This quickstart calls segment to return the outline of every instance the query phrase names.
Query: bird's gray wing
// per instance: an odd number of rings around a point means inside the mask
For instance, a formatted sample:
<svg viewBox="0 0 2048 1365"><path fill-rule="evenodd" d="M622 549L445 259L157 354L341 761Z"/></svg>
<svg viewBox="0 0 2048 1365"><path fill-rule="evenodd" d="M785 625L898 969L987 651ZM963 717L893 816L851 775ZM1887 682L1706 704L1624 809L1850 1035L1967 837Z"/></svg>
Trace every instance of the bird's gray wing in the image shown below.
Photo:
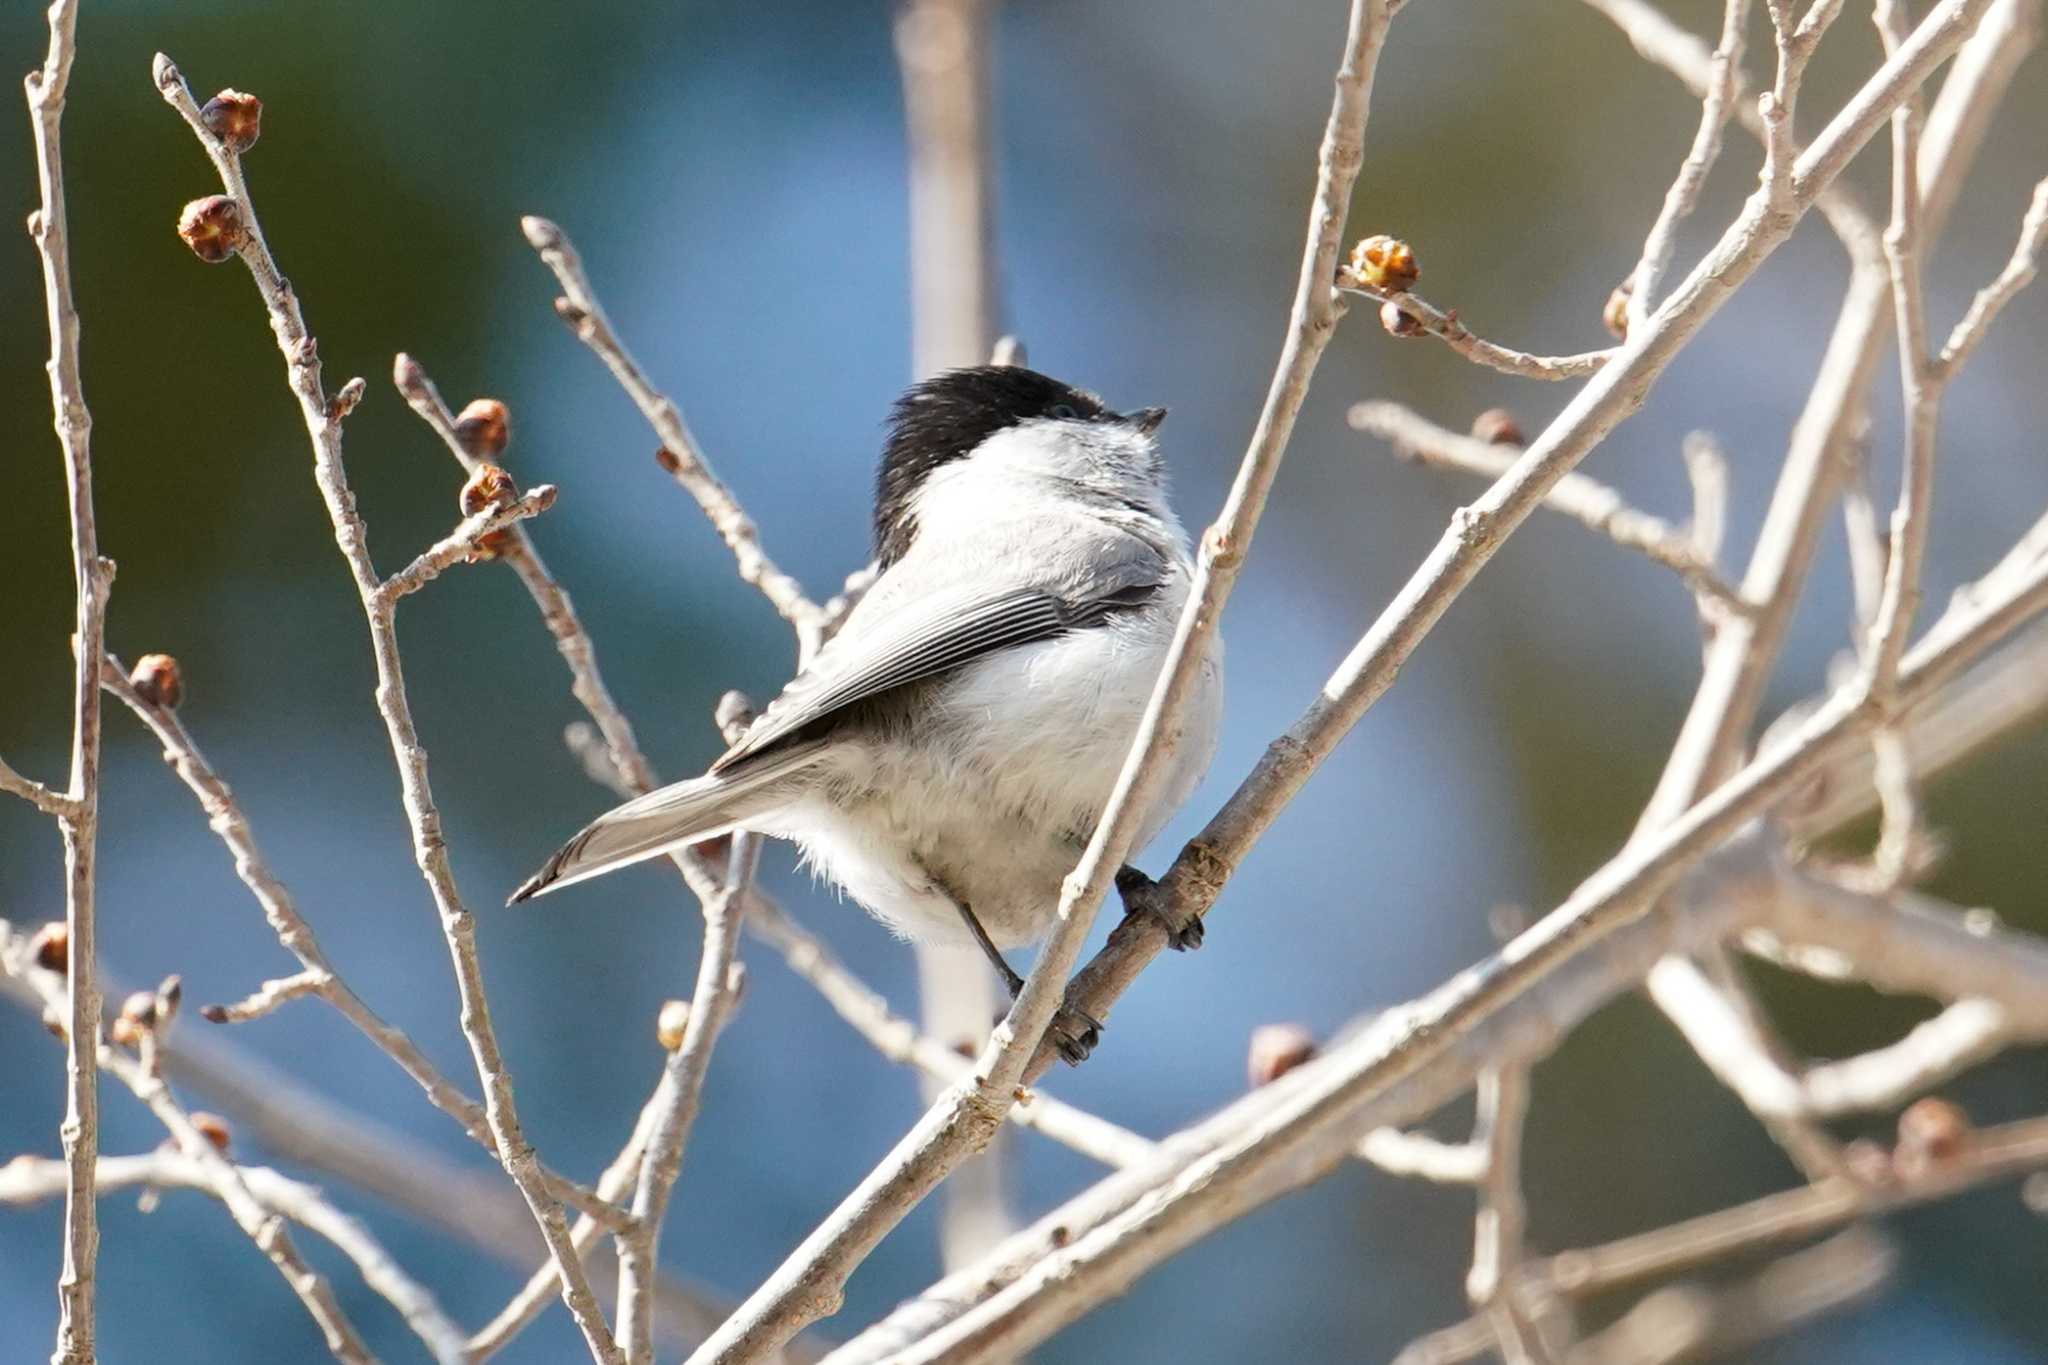
<svg viewBox="0 0 2048 1365"><path fill-rule="evenodd" d="M990 589L972 585L901 597L883 613L852 623L782 692L741 739L710 768L713 774L727 773L856 704L903 685L929 679L1001 651L1097 625L1150 599L1164 583L1169 567L1158 553L1137 540L1119 536L1112 555L1102 556L1075 582Z"/></svg>

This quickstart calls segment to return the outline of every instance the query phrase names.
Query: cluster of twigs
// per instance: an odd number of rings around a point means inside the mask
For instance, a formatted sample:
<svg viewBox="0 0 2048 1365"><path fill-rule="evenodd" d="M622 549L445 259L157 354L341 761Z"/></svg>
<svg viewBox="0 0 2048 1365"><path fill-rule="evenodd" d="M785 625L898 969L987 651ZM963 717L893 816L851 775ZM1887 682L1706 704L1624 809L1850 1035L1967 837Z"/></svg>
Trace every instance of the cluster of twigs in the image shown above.
<svg viewBox="0 0 2048 1365"><path fill-rule="evenodd" d="M658 780L600 672L592 639L523 525L554 501L551 486L519 493L500 467L508 414L490 399L453 414L417 361L398 356L394 385L464 468L463 520L397 573L377 571L342 462L344 427L365 382L326 390L312 333L263 236L241 161L260 131L260 101L231 90L202 105L164 57L153 78L217 168L222 192L189 205L180 229L204 260L241 259L256 284L305 422L318 487L364 611L414 852L448 946L481 1100L440 1071L342 979L260 849L247 816L179 719L176 664L156 655L128 671L102 645L111 565L97 554L58 129L75 45L75 0L55 0L47 64L27 82L43 199L30 225L45 264L57 428L67 467L79 610L72 774L62 791L0 766L0 785L56 819L67 851L67 920L30 935L0 921L0 982L44 1011L66 1044L69 1079L63 1162L24 1156L0 1168L0 1201L66 1198L57 1362L93 1360L97 1195L130 1187L198 1189L220 1201L302 1300L340 1360L372 1358L329 1286L292 1245L288 1222L336 1246L443 1362L486 1359L560 1296L596 1361L650 1361L659 1321L683 1321L706 1365L805 1351L798 1332L837 1309L846 1279L890 1230L1013 1122L1114 1168L1033 1225L949 1259L948 1276L831 1354L843 1362L1013 1359L1187 1244L1351 1158L1476 1191L1471 1319L1409 1345L1404 1362L1663 1359L1777 1330L1879 1286L1893 1261L1870 1216L2048 1164L2048 1118L1979 1130L1926 1090L2010 1044L2048 1038L2048 944L1914 892L1926 862L1916 785L2048 706L2047 638L2027 624L2048 610L2048 517L1918 632L1940 397L2048 249L2048 179L2035 190L2010 261L1936 348L1920 276L1984 130L2040 28L2040 0L1939 0L1917 25L1878 0L1885 61L1804 146L1793 134L1804 73L1843 5L1766 0L1775 61L1769 89L1750 97L1740 68L1750 0L1731 0L1711 51L1642 0L1588 0L1701 98L1701 123L1609 316L1622 340L1611 350L1548 358L1491 343L1414 293L1413 251L1385 240L1340 262L1377 69L1398 3L1352 0L1289 324L1269 391L1228 501L1203 538L1195 590L1119 784L1062 896L1056 927L1017 1001L972 1059L896 1013L755 886L751 838L670 859L703 907L704 945L691 998L663 1011L667 1063L614 1162L589 1186L549 1169L523 1136L476 949L474 920L451 871L394 633L399 602L462 561L503 560L529 591L590 721L574 741L597 779L634 794ZM1634 838L1563 903L1438 990L1324 1043L1280 1040L1244 1100L1157 1142L1028 1088L1053 1060L1043 1034L1063 998L1100 1019L1167 941L1161 920L1131 918L1079 973L1081 946L1161 772L1185 692L1245 559L1311 379L1350 293L1376 298L1390 332L1434 335L1474 364L1583 387L1533 440L1496 416L1467 438L1389 403L1360 404L1352 422L1404 453L1490 479L1319 692L1160 880L1164 918L1206 915L1245 854L1516 528L1546 505L1677 572L1697 602L1707 650L1698 692ZM325 1000L501 1163L517 1194L504 1244L547 1259L494 1321L466 1332L366 1232L307 1184L236 1159L223 1123L185 1109L166 1080L247 1092L249 1065L230 1047L180 1041L174 981L104 1017L94 930L94 837L103 690L152 731L299 970L202 1012L217 1023L255 1021L297 999ZM739 945L751 932L883 1054L932 1078L930 1110L767 1282L735 1309L706 1303L658 1276L659 1240L713 1051L744 990ZM1593 1009L1641 986L1807 1176L1804 1187L1604 1246L1530 1256L1519 1180L1530 1068ZM1685 526L1640 511L1575 467L1641 403L1674 357L1812 210L1847 250L1851 282L1749 566L1737 577L1719 568L1726 469L1706 436L1687 449L1696 502ZM942 260L931 298L969 297L965 318L933 302L922 352L935 365L988 342L986 231L979 5L937 1L908 7L899 32L925 166L919 229ZM561 288L556 310L618 379L661 440L661 460L810 656L872 576L821 603L778 567L681 417L624 347L563 230L529 217L524 232ZM1730 960L1736 949L1944 1002L1944 1011L1889 1047L1826 1064L1792 1058ZM1825 522L1841 506L1850 534L1862 611L1847 678L1749 743ZM1883 343L1897 336L1905 401L1901 494L1886 537L1851 471ZM1678 224L1693 213L1733 121L1761 142L1759 185L1708 252L1672 286ZM101 1159L96 1118L100 1074L129 1088L171 1134L163 1151ZM291 1104L244 1113L272 1148L389 1193L414 1156L350 1172L297 1128ZM1888 227L1836 182L1845 165L1889 125L1894 179ZM1729 1290L1672 1286L1671 1277L1730 1255L1829 1235ZM1882 832L1866 863L1825 865L1804 850L1875 808ZM1822 1119L1905 1105L1896 1147L1838 1143ZM1580 1336L1572 1305L1588 1295L1663 1282L1611 1328ZM1471 1140L1450 1144L1406 1128L1469 1088L1479 1097ZM1944 64L1951 72L1929 108L1920 91ZM608 1237L617 1272L585 1264ZM719 722L743 725L745 702L731 696Z"/></svg>

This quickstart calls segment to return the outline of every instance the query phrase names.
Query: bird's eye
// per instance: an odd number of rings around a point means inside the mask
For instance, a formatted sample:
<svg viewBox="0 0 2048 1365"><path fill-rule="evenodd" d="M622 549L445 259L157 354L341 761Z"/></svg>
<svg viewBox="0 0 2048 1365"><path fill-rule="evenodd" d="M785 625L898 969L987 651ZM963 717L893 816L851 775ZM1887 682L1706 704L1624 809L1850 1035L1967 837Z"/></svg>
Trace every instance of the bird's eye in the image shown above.
<svg viewBox="0 0 2048 1365"><path fill-rule="evenodd" d="M1077 418L1079 414L1072 404L1060 403L1052 407L1049 411L1049 417L1060 420L1072 420Z"/></svg>

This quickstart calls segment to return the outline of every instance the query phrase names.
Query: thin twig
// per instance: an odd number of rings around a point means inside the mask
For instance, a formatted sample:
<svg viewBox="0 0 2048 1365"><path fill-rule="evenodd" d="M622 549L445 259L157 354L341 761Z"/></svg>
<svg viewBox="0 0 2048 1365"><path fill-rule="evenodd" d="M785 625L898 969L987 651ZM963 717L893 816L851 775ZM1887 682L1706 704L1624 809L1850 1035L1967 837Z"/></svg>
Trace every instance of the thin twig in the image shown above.
<svg viewBox="0 0 2048 1365"><path fill-rule="evenodd" d="M0 790L20 797L47 814L62 819L69 819L77 815L77 806L69 796L21 774L0 759Z"/></svg>
<svg viewBox="0 0 2048 1365"><path fill-rule="evenodd" d="M1711 57L1699 124L1692 144L1648 234L1638 263L1629 276L1627 320L1631 330L1646 322L1675 250L1678 226L1693 213L1722 145L1724 129L1735 108L1750 0L1726 0L1722 32Z"/></svg>
<svg viewBox="0 0 2048 1365"><path fill-rule="evenodd" d="M65 1115L60 1131L68 1174L55 1365L91 1365L95 1354L95 1268L98 1240L94 1169L99 1143L95 1042L102 1008L97 969L96 874L101 762L101 715L97 676L113 565L98 552L90 450L91 419L83 394L79 347L80 322L73 297L60 124L76 51L77 0L53 0L47 11L49 45L44 65L24 79L36 158L41 203L28 222L41 260L50 350L47 365L57 436L64 458L75 592L73 723L69 785L59 819L65 854L66 921L69 937L66 996L69 1003Z"/></svg>
<svg viewBox="0 0 2048 1365"><path fill-rule="evenodd" d="M670 1193L680 1172L687 1139L697 1113L713 1046L742 990L743 970L736 956L748 889L759 859L758 837L741 831L732 837L729 865L722 892L703 903L704 937L694 994L680 1046L671 1055L651 1104L656 1114L638 1174L632 1209L637 1226L620 1238L621 1285L618 1318L629 1365L647 1365L653 1357L651 1285Z"/></svg>
<svg viewBox="0 0 2048 1365"><path fill-rule="evenodd" d="M139 1060L101 1041L102 1027L96 1018L87 1033L100 1069L119 1078L169 1131L181 1154L204 1170L233 1219L279 1271L320 1328L332 1354L350 1365L375 1365L373 1357L341 1309L325 1279L312 1270L294 1246L280 1219L265 1210L209 1139L200 1133L164 1082L156 1064L158 1039L153 1024L139 1040ZM37 969L27 962L27 942L0 920L0 976L19 982L40 998L48 1016L64 1018L69 1012L66 989L58 974ZM97 1198L97 1169L92 1197Z"/></svg>
<svg viewBox="0 0 2048 1365"><path fill-rule="evenodd" d="M455 564L474 559L481 541L511 524L537 515L552 506L558 490L551 484L541 484L508 504L484 510L465 518L452 532L382 583L375 592L387 604L419 590Z"/></svg>
<svg viewBox="0 0 2048 1365"><path fill-rule="evenodd" d="M162 746L165 761L197 799L210 825L234 859L236 874L252 894L282 946L300 962L303 971L280 982L271 982L242 1004L220 1007L222 1023L254 1018L301 994L317 994L399 1065L437 1108L450 1115L486 1150L495 1152L495 1139L485 1107L462 1092L404 1033L377 1014L340 976L285 885L270 866L234 793L197 745L175 712L151 703L136 690L120 660L108 654L102 674L102 685L142 721ZM542 1166L548 1191L618 1231L630 1224L630 1214Z"/></svg>
<svg viewBox="0 0 2048 1365"><path fill-rule="evenodd" d="M1568 1365L1660 1365L1703 1358L1738 1358L1746 1349L1877 1293L1891 1277L1898 1264L1898 1254L1886 1238L1869 1228L1853 1227L1817 1245L1788 1254L1734 1284L1710 1288L1696 1285L1667 1286L1645 1297L1618 1320L1571 1351Z"/></svg>
<svg viewBox="0 0 2048 1365"><path fill-rule="evenodd" d="M2048 248L2048 177L2035 185L2012 255L1997 277L1974 296L1971 305L1955 326L1932 365L1930 374L1938 382L1944 382L1966 362L2004 307L2036 277L2042 251Z"/></svg>
<svg viewBox="0 0 2048 1365"><path fill-rule="evenodd" d="M1843 237L1852 252L1852 275L1809 397L1795 425L1769 509L1742 582L1743 596L1758 605L1753 618L1731 622L1713 640L1695 696L1638 828L1649 829L1669 819L1727 771L1753 724L1821 538L1840 473L1843 445L1861 425L1890 319L1890 281L1874 232ZM1937 237L1977 148L1988 112L1998 104L2036 35L2039 0L1996 0L1959 53L1930 115L1921 148L1922 232L1931 241ZM1640 13L1670 28L1654 10L1633 0L1588 0L1604 11ZM1664 32L1652 25L1629 28L1632 39Z"/></svg>
<svg viewBox="0 0 2048 1365"><path fill-rule="evenodd" d="M808 657L821 624L820 609L804 593L797 581L777 568L761 546L758 528L712 469L674 403L654 387L618 337L591 286L577 251L559 227L547 219L529 215L520 221L525 235L564 290L556 309L584 344L602 359L662 441L661 464L694 499L733 554L742 580L758 589L798 634L801 652Z"/></svg>
<svg viewBox="0 0 2048 1365"><path fill-rule="evenodd" d="M1486 1166L1479 1184L1479 1201L1475 1221L1474 1250L1466 1287L1468 1297L1492 1324L1507 1365L1537 1365L1549 1358L1538 1335L1524 1321L1512 1299L1499 1293L1505 1280L1513 1275L1523 1258L1526 1208L1521 1186L1521 1145L1529 1098L1529 1072L1525 1066L1490 1067L1479 1076L1473 1144L1486 1152Z"/></svg>
<svg viewBox="0 0 2048 1365"><path fill-rule="evenodd" d="M218 1023L247 1022L267 1016L291 1001L307 997L322 997L334 978L324 972L303 970L290 976L266 980L253 992L239 1001L205 1007L202 1012L209 1021Z"/></svg>
<svg viewBox="0 0 2048 1365"><path fill-rule="evenodd" d="M234 1170L255 1200L268 1212L281 1215L325 1239L357 1266L365 1283L388 1301L441 1362L457 1363L467 1359L464 1332L448 1318L429 1290L412 1278L362 1224L334 1207L318 1188L266 1167L239 1165ZM178 1151L160 1150L139 1155L102 1157L98 1169L98 1189L102 1196L125 1189L186 1188L224 1200L223 1185L200 1163ZM0 1203L27 1204L49 1198L62 1191L62 1166L43 1158L23 1154L0 1166Z"/></svg>
<svg viewBox="0 0 2048 1365"><path fill-rule="evenodd" d="M1039 1049L1102 899L1133 841L1140 817L1153 803L1182 710L1208 660L1210 642L1273 483L1317 361L1336 326L1335 272L1351 188L1361 163L1370 90L1389 20L1385 0L1354 0L1321 153L1302 265L1281 356L1248 451L1219 520L1205 533L1194 583L1162 671L1112 795L1074 872L1063 885L1056 924L1020 994L978 1059L973 1084L953 1087L860 1185L692 1359L697 1362L752 1360L838 1305L845 1280L885 1233L998 1129Z"/></svg>
<svg viewBox="0 0 2048 1365"><path fill-rule="evenodd" d="M1476 364L1503 373L1536 380L1561 381L1585 377L1596 372L1618 353L1613 349L1559 356L1542 356L1516 350L1481 338L1464 325L1455 309L1441 310L1411 292L1378 289L1347 273L1341 277L1338 293L1369 298L1395 307L1420 326L1422 331L1445 342L1455 353Z"/></svg>
<svg viewBox="0 0 2048 1365"><path fill-rule="evenodd" d="M472 916L456 889L438 814L428 781L426 753L409 710L390 600L380 598L380 580L366 546L366 530L343 471L341 417L329 407L320 376L317 348L302 319L296 293L285 283L266 244L242 175L239 155L206 127L189 89L169 58L157 55L154 78L163 97L184 118L219 171L225 191L236 203L248 238L237 250L263 298L313 449L316 480L365 611L379 680L376 698L396 760L416 858L438 910L441 927L454 964L462 1029L486 1094L486 1107L501 1162L525 1198L562 1273L563 1295L593 1356L608 1365L621 1359L570 1240L561 1207L548 1192L537 1159L520 1126L509 1077L490 1017Z"/></svg>
<svg viewBox="0 0 2048 1365"><path fill-rule="evenodd" d="M510 566L528 591L572 676L572 693L594 721L613 767L632 777L637 795L657 786L654 771L639 746L633 728L607 687L596 664L591 642L570 598L541 559L524 524L514 524L509 543L499 555ZM466 473L475 473L485 462L467 448L456 430L455 419L420 363L402 352L394 359L394 385L410 406L442 439Z"/></svg>
<svg viewBox="0 0 2048 1365"><path fill-rule="evenodd" d="M1703 557L1692 532L1630 506L1617 490L1575 470L1557 481L1544 496L1544 505L1678 573L1686 586L1722 611L1745 615L1750 609L1737 590L1720 575L1709 556ZM1519 455L1519 447L1504 446L1444 429L1399 404L1362 401L1348 411L1350 427L1388 441L1397 455L1495 480L1509 472Z"/></svg>

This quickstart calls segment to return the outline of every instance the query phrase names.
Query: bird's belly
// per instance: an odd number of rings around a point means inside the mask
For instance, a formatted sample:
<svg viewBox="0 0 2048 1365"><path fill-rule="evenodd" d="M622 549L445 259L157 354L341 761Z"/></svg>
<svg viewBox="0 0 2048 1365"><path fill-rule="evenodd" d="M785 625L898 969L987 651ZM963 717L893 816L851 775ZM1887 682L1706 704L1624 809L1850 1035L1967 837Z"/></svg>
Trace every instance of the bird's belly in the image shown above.
<svg viewBox="0 0 2048 1365"><path fill-rule="evenodd" d="M1122 768L1165 650L1164 633L1096 630L1016 650L948 678L936 697L927 692L915 726L848 756L843 778L783 815L775 832L797 841L810 865L897 932L916 939L971 942L956 906L969 905L998 946L1013 947L1039 939L1054 920L1062 881L1077 862ZM1213 754L1221 694L1220 657L1212 654L1184 719L1183 733L1157 801L1139 831L1141 847L1186 798Z"/></svg>

